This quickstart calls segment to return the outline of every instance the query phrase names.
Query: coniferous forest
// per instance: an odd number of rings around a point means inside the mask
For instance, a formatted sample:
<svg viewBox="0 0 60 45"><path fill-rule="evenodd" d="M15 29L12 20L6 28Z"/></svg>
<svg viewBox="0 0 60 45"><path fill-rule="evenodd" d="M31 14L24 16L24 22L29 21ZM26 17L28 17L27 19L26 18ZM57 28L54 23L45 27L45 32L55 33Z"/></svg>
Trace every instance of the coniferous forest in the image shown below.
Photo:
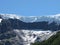
<svg viewBox="0 0 60 45"><path fill-rule="evenodd" d="M33 44L31 45L60 45L60 31L58 32L57 33L57 34L50 37L49 39L42 42L36 42Z"/></svg>

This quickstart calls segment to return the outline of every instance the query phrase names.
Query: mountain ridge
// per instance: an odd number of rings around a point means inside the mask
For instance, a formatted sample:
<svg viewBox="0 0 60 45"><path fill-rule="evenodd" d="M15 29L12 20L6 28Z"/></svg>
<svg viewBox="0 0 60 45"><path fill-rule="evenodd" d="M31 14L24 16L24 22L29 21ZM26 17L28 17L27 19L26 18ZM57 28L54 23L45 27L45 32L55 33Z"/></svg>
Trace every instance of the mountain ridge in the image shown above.
<svg viewBox="0 0 60 45"><path fill-rule="evenodd" d="M15 18L20 20L24 22L35 22L46 21L50 21L48 22L54 21L58 21L59 23L60 19L60 14L53 15L43 16L19 16L18 14L18 16L15 14L0 14L2 17L3 18L8 19L6 18L10 18L15 19Z"/></svg>
<svg viewBox="0 0 60 45"><path fill-rule="evenodd" d="M11 15L7 14L3 14L3 16L1 13L0 18L0 44L1 44L5 45L3 44L8 45L30 45L30 44L35 42L38 41L42 41L46 40L51 37L51 36L56 34L56 32L60 30L60 19L59 21L60 17L59 13L58 16L44 16L36 17L32 16L26 17L22 16L20 17L15 15L9 14ZM13 42L13 43L12 44L12 42ZM58 18L58 17L59 17L59 18Z"/></svg>

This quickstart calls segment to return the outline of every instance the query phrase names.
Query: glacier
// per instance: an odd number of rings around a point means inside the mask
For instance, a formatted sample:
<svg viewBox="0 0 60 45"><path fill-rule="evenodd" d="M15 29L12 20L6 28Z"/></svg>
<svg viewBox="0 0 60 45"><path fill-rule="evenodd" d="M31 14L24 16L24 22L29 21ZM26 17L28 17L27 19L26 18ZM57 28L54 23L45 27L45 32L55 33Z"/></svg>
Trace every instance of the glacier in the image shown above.
<svg viewBox="0 0 60 45"><path fill-rule="evenodd" d="M53 31L46 30L48 31L42 31L30 30L21 30L15 29L14 31L18 37L20 37L20 39L19 39L21 44L24 45L31 45L29 44L33 43L37 41L41 41L39 42L46 40L51 37L51 36L56 34L57 31L51 32Z"/></svg>

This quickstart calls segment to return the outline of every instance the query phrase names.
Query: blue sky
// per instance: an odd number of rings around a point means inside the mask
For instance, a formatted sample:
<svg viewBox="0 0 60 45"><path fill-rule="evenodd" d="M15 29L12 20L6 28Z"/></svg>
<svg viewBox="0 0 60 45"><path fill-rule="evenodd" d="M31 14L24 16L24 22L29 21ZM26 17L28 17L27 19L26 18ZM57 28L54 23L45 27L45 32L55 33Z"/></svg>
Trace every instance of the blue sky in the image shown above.
<svg viewBox="0 0 60 45"><path fill-rule="evenodd" d="M7 13L10 14L16 14L26 16L35 16L46 15L50 15L59 14L60 12L60 0L0 0L0 13L7 14Z"/></svg>

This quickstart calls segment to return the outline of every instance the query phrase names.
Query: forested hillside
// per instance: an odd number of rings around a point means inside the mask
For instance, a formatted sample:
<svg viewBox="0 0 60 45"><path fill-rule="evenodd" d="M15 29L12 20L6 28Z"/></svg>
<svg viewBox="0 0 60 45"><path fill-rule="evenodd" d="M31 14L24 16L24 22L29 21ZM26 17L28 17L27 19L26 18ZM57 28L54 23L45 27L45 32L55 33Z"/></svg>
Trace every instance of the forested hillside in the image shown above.
<svg viewBox="0 0 60 45"><path fill-rule="evenodd" d="M51 36L48 40L41 42L36 42L33 44L31 45L60 45L60 31L58 32L56 33L58 34Z"/></svg>

